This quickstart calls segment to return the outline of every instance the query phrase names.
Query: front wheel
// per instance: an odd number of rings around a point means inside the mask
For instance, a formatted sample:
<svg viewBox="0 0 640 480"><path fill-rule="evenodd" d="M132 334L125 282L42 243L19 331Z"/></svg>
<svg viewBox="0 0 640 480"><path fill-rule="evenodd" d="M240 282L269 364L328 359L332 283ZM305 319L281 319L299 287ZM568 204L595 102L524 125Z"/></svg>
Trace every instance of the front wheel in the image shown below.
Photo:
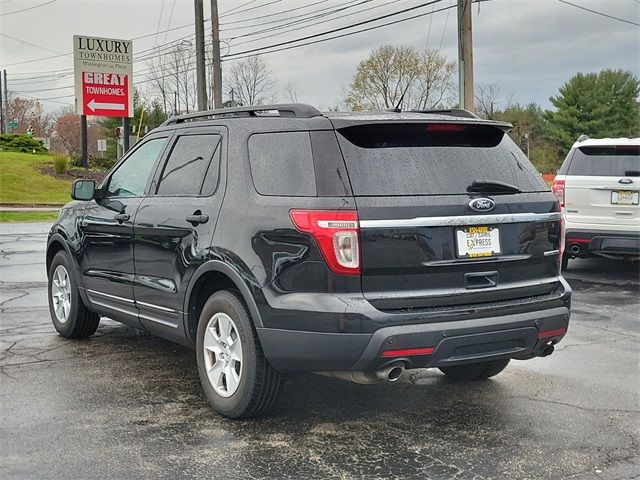
<svg viewBox="0 0 640 480"><path fill-rule="evenodd" d="M50 315L54 326L58 333L63 337L79 339L88 337L94 333L99 325L100 317L86 308L83 303L71 272L71 264L65 253L61 251L54 256L48 272L48 295Z"/></svg>
<svg viewBox="0 0 640 480"><path fill-rule="evenodd" d="M438 368L446 375L457 380L474 380L485 379L496 375L504 370L509 363L510 359L503 359L463 365L444 367Z"/></svg>
<svg viewBox="0 0 640 480"><path fill-rule="evenodd" d="M279 373L269 364L264 355L248 312L239 294L234 291L220 291L213 294L204 305L198 323L196 351L199 376L206 396L211 406L222 415L231 418L245 418L259 415L269 410L274 404L279 387L280 379Z"/></svg>

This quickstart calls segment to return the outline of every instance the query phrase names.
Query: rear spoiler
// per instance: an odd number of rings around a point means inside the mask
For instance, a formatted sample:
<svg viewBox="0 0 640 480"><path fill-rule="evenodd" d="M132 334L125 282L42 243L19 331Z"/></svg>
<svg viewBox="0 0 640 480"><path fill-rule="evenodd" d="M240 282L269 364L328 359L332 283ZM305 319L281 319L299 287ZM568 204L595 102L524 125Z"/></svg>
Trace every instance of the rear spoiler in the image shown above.
<svg viewBox="0 0 640 480"><path fill-rule="evenodd" d="M422 123L429 124L440 124L445 123L450 124L473 125L492 126L506 133L514 127L511 123L504 122L465 117L457 117L444 115L440 118L434 118L433 114L423 116L418 114L414 114L403 118L378 118L374 117L370 118L341 118L339 117L329 118L335 129L341 129L359 125L399 123L412 124Z"/></svg>

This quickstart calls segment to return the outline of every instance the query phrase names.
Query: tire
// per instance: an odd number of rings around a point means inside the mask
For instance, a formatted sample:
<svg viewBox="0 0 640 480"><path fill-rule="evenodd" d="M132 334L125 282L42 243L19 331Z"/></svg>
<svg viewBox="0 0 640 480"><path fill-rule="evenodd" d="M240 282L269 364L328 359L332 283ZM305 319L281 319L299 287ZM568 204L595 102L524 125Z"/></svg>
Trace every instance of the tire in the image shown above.
<svg viewBox="0 0 640 480"><path fill-rule="evenodd" d="M561 270L563 271L567 269L568 268L568 264L570 257L570 256L565 253L566 254L563 254L561 262Z"/></svg>
<svg viewBox="0 0 640 480"><path fill-rule="evenodd" d="M458 380L463 380L468 381L484 379L494 376L501 372L506 368L510 361L509 359L503 359L501 360L496 360L470 364L456 366L444 367L439 368L443 373L452 378Z"/></svg>
<svg viewBox="0 0 640 480"><path fill-rule="evenodd" d="M246 307L238 292L226 290L215 293L208 299L201 311L197 331L196 352L199 377L208 402L218 413L230 418L248 418L266 413L275 404L280 382L280 375L269 363L264 356L260 343Z"/></svg>
<svg viewBox="0 0 640 480"><path fill-rule="evenodd" d="M91 336L98 328L100 317L85 306L82 301L74 278L72 274L72 265L65 252L61 251L54 256L48 272L48 300L51 319L56 331L65 338L82 339Z"/></svg>

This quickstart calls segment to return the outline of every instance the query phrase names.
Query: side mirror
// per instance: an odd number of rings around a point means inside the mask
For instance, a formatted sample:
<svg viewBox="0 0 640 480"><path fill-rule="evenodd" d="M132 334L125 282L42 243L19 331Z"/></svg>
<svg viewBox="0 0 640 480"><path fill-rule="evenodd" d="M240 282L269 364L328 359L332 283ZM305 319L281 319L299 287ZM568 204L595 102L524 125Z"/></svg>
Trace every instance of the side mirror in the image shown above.
<svg viewBox="0 0 640 480"><path fill-rule="evenodd" d="M84 201L93 199L95 195L95 188L96 184L94 180L88 180L84 179L74 181L72 189L71 197L75 200L82 200Z"/></svg>

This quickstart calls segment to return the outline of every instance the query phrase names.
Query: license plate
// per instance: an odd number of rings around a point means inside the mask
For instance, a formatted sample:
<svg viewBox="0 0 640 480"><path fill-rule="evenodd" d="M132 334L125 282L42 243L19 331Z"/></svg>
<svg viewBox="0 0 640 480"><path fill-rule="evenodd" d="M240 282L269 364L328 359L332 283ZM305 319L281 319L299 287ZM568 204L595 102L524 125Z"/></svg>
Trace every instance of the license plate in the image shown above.
<svg viewBox="0 0 640 480"><path fill-rule="evenodd" d="M499 229L494 227L486 226L471 226L456 230L457 243L458 249L458 256L470 258L481 257L486 257L501 254L500 243Z"/></svg>
<svg viewBox="0 0 640 480"><path fill-rule="evenodd" d="M612 191L611 196L611 204L628 205L639 205L639 192L635 191Z"/></svg>

